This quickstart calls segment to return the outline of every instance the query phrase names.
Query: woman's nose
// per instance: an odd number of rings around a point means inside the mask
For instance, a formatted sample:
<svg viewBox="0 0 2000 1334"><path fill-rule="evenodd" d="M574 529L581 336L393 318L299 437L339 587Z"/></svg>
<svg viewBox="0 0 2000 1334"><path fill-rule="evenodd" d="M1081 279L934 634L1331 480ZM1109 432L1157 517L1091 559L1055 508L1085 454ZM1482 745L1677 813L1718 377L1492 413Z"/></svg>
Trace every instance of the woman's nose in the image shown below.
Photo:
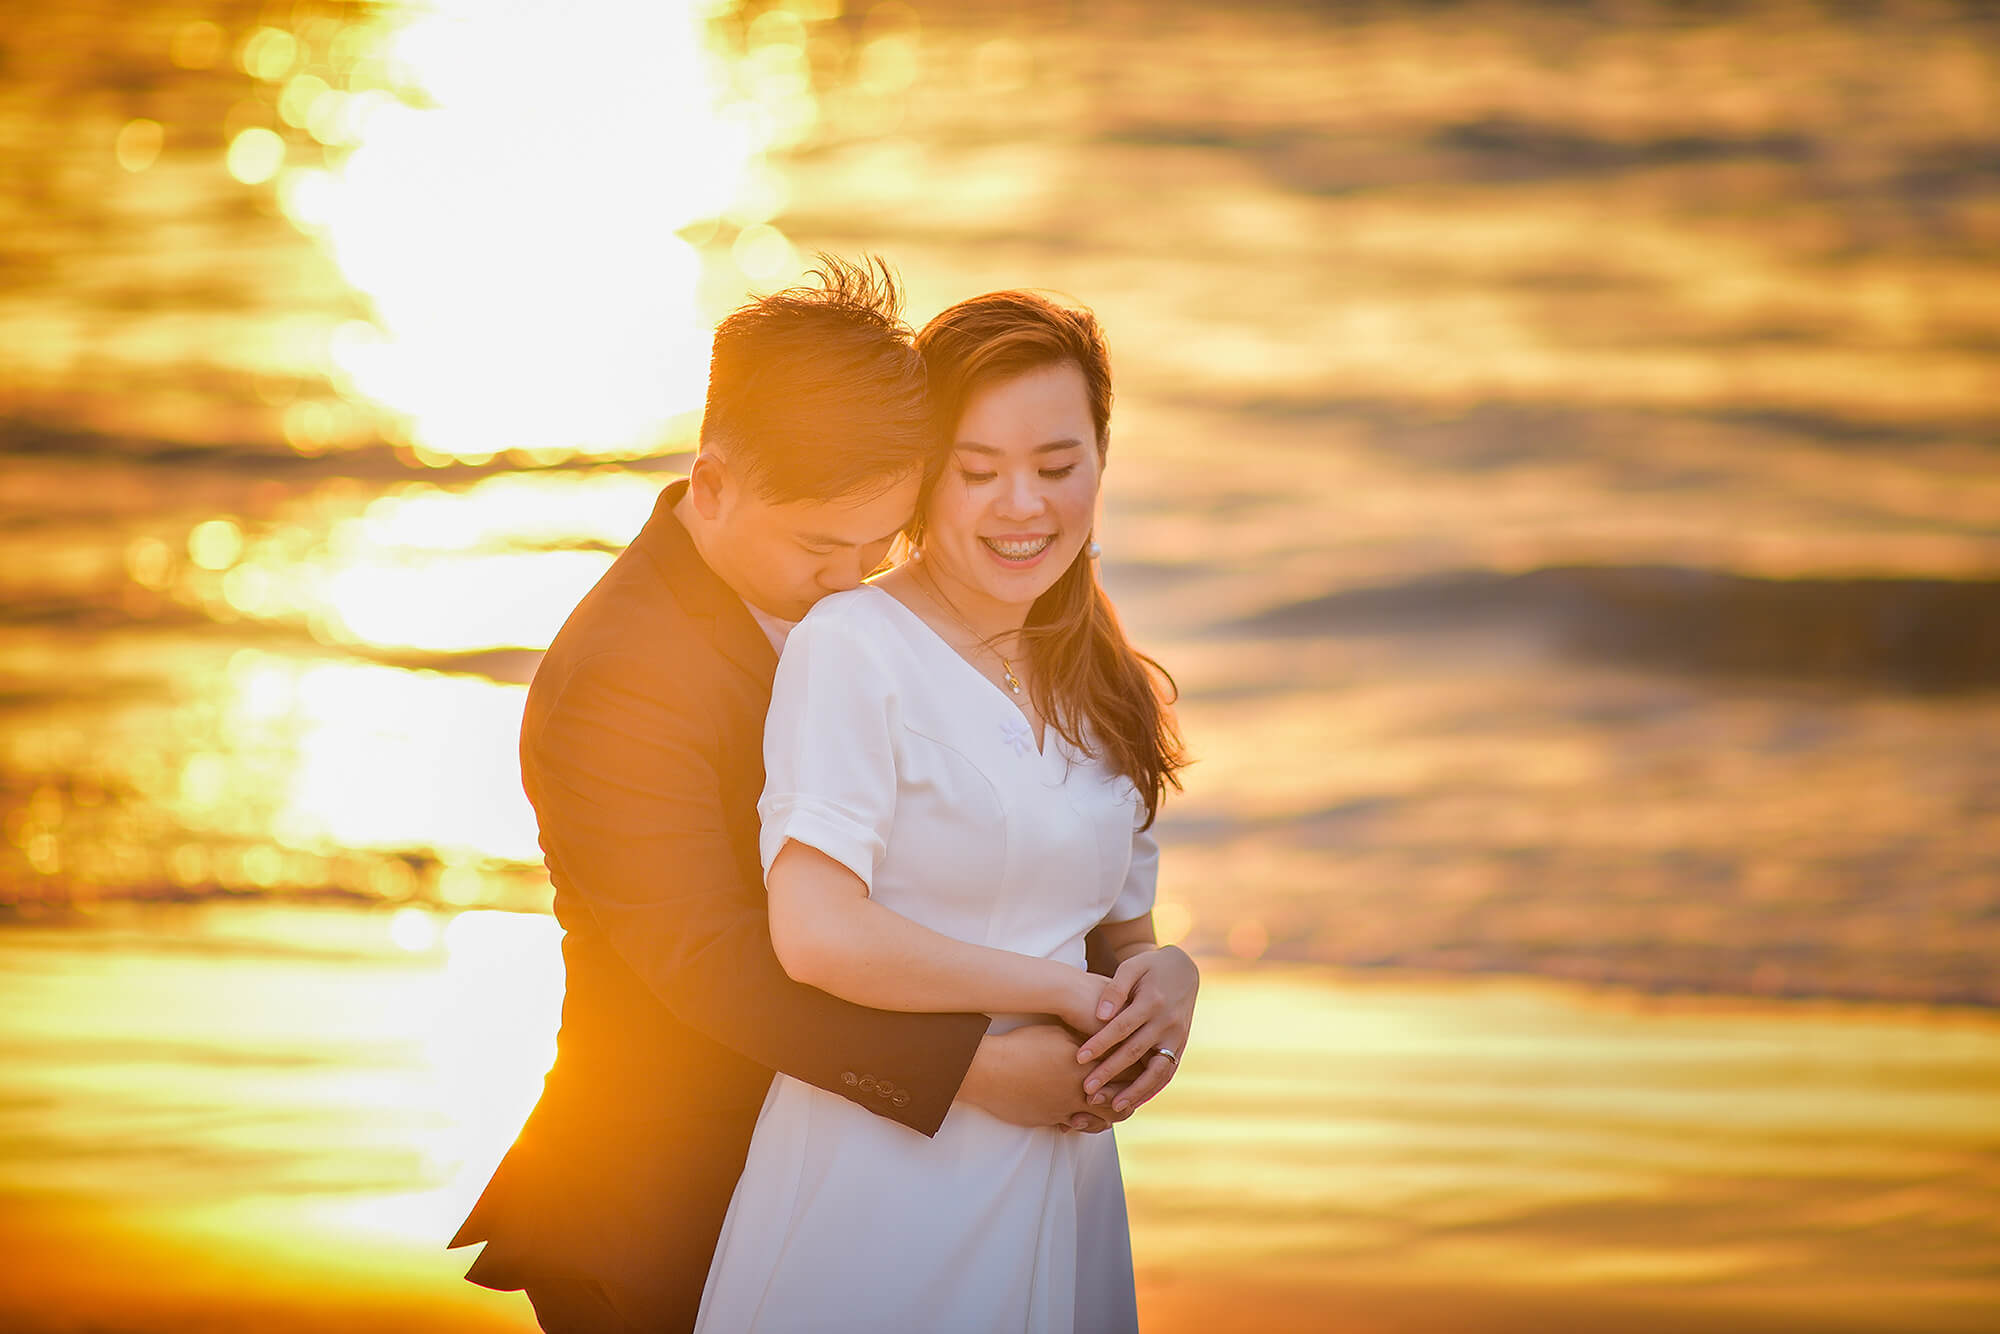
<svg viewBox="0 0 2000 1334"><path fill-rule="evenodd" d="M1032 474L1010 478L1003 489L998 508L1000 516L1011 519L1030 519L1036 517L1043 511L1043 501L1039 480Z"/></svg>

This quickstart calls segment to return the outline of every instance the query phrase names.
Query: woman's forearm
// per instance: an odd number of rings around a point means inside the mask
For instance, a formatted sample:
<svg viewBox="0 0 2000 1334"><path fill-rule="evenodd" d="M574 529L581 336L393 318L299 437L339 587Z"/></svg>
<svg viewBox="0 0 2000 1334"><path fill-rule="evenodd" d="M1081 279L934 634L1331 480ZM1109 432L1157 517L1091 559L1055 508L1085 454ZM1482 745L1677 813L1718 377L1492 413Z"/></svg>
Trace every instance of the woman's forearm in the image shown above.
<svg viewBox="0 0 2000 1334"><path fill-rule="evenodd" d="M815 918L814 939L804 952L797 970L787 961L788 974L834 995L871 1008L925 1012L1055 1013L1067 1010L1082 970L1056 962L959 941L924 927L867 899L829 904Z"/></svg>
<svg viewBox="0 0 2000 1334"><path fill-rule="evenodd" d="M923 926L872 901L852 871L816 850L794 842L783 847L768 876L773 947L790 977L857 1004L899 1011L1069 1014L1095 1000L1082 995L1089 982L1081 970L1058 962L960 941Z"/></svg>

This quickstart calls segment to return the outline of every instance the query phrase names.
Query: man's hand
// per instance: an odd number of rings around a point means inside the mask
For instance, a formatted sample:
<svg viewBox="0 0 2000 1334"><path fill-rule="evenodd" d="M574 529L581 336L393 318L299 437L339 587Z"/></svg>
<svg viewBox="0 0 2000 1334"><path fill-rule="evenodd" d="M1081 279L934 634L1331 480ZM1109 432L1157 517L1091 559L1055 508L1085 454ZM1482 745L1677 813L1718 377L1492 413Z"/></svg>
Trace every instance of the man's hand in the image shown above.
<svg viewBox="0 0 2000 1334"><path fill-rule="evenodd" d="M1083 1131L1104 1130L1113 1120L1124 1119L1108 1106L1091 1106L1083 1083L1088 1071L1077 1059L1077 1041L1059 1024L1035 1024L982 1038L960 1088L957 1098L1011 1124L1033 1127L1054 1126Z"/></svg>
<svg viewBox="0 0 2000 1334"><path fill-rule="evenodd" d="M1094 1106L1121 1120L1164 1088L1178 1070L1178 1061L1189 1035L1200 975L1191 957L1175 946L1144 950L1125 959L1105 989L1098 1015L1104 1026L1082 1043L1075 1058L1079 1063L1096 1061L1084 1084ZM1162 1046L1175 1054L1173 1058L1158 1053ZM1116 1080L1130 1080L1128 1088L1118 1088Z"/></svg>

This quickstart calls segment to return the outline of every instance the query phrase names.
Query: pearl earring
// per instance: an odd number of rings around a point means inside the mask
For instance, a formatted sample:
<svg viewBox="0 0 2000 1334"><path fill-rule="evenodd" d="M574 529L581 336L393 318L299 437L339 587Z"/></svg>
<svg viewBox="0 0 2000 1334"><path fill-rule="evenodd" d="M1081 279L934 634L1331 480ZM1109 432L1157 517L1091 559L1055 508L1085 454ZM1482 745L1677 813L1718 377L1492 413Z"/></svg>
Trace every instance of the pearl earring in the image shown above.
<svg viewBox="0 0 2000 1334"><path fill-rule="evenodd" d="M1088 558L1093 560L1100 559L1102 552L1102 546L1094 539L1087 544L1086 553Z"/></svg>

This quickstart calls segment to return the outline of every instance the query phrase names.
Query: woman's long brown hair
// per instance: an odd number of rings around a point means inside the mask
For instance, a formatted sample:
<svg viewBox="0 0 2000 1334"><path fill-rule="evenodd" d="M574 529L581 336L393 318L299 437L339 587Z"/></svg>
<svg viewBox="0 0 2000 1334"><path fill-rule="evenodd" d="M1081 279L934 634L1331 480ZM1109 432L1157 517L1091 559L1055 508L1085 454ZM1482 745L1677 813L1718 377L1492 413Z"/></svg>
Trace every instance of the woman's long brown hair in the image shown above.
<svg viewBox="0 0 2000 1334"><path fill-rule="evenodd" d="M1188 761L1172 708L1177 693L1172 678L1157 661L1133 648L1100 584L1087 546L1030 609L1024 633L1033 669L1029 692L1037 710L1071 745L1106 762L1132 781L1144 804L1149 827L1169 786L1180 789L1179 771ZM1111 386L1108 356L1100 327L1088 309L1060 304L1032 291L1003 291L972 298L943 311L918 333L915 344L924 357L933 413L947 448L969 399L979 390L1049 366L1074 365L1083 376L1101 468L1108 450ZM911 535L918 542L934 479L926 484Z"/></svg>

